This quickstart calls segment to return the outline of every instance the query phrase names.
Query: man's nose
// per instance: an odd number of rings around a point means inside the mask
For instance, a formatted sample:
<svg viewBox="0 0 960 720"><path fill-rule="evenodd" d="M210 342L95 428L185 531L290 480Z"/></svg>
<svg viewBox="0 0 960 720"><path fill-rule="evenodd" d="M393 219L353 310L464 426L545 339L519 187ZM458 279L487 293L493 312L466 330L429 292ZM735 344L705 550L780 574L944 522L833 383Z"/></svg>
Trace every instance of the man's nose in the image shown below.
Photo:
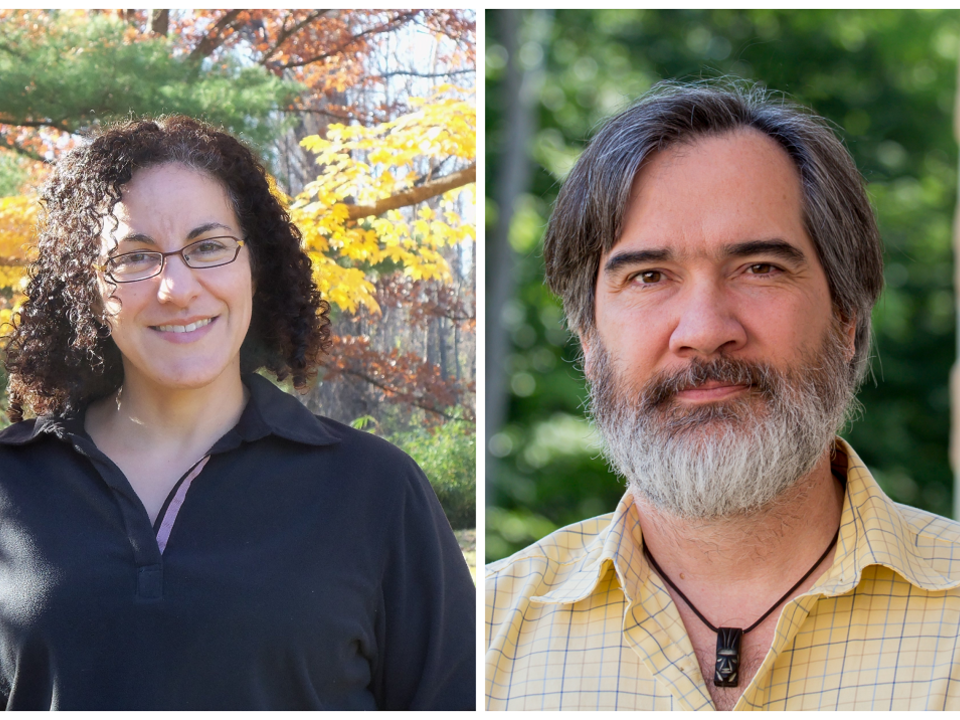
<svg viewBox="0 0 960 720"><path fill-rule="evenodd" d="M738 316L736 305L724 290L722 283L704 280L687 287L679 299L680 303L676 324L670 338L670 349L674 354L684 357L700 356L707 357L740 349L747 343L747 333Z"/></svg>
<svg viewBox="0 0 960 720"><path fill-rule="evenodd" d="M196 277L194 270L188 267L179 255L166 256L160 278L160 284L158 290L158 298L160 302L176 304L182 306L186 306L199 294L201 287Z"/></svg>

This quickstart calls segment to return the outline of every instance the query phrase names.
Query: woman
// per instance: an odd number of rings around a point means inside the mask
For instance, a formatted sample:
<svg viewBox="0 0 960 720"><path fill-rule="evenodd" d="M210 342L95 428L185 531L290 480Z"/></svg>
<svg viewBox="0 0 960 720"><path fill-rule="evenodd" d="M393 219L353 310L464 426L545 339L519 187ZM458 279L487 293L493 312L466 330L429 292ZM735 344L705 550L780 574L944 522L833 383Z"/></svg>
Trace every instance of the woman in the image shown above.
<svg viewBox="0 0 960 720"><path fill-rule="evenodd" d="M7 348L11 417L19 421L27 408L37 416L0 432L0 693L9 708L195 709L340 709L474 708L475 691L474 586L435 496L415 462L388 443L310 412L255 371L263 368L303 389L329 344L328 305L319 297L297 230L270 191L265 170L238 140L186 117L129 123L109 129L59 161L41 195L46 215L25 301Z"/></svg>

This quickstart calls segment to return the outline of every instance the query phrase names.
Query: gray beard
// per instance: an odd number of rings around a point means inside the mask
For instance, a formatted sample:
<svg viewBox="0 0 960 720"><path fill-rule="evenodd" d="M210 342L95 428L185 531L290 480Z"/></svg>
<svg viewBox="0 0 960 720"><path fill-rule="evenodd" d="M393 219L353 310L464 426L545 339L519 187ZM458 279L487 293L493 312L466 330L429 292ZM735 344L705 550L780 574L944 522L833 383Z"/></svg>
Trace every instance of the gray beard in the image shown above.
<svg viewBox="0 0 960 720"><path fill-rule="evenodd" d="M833 324L818 355L785 372L765 365L722 357L711 361L695 359L682 371L657 374L638 392L629 392L626 380L618 373L604 347L597 341L592 365L590 393L591 414L603 437L605 458L627 479L630 490L662 511L684 519L715 519L755 511L768 505L812 471L844 423L849 409L855 405L854 385L838 325ZM684 408L676 402L676 392L711 380L750 385L750 391L731 400Z"/></svg>

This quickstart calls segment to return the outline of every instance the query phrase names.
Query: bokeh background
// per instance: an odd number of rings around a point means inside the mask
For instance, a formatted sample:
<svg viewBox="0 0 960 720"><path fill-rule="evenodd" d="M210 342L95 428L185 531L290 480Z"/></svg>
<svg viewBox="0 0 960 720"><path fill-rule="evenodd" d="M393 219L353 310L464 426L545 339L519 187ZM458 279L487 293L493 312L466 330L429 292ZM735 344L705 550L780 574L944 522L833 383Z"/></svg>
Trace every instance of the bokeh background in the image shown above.
<svg viewBox="0 0 960 720"><path fill-rule="evenodd" d="M486 16L487 460L486 560L500 559L565 524L613 510L624 490L623 482L608 472L583 411L585 392L576 344L565 328L559 303L543 285L541 235L561 182L602 120L621 110L661 78L696 79L729 74L761 82L832 120L865 177L885 244L885 290L874 312L876 347L872 378L862 388L863 416L843 432L893 499L951 517L953 477L948 458L950 423L949 375L956 351L951 228L957 201L957 155L953 124L958 62L959 10L545 10L539 11L489 11Z"/></svg>

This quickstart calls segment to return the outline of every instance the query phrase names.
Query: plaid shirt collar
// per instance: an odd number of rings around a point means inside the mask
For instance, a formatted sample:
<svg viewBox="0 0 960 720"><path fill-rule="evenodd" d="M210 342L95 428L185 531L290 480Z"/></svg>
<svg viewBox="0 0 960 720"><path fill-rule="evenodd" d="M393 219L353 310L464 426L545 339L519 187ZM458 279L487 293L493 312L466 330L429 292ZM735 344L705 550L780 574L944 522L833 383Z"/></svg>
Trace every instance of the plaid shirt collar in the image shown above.
<svg viewBox="0 0 960 720"><path fill-rule="evenodd" d="M862 461L844 440L837 437L832 467L847 479L840 531L833 564L807 594L837 596L853 590L859 583L865 568L875 564L888 567L918 588L935 591L944 590L960 586L960 579L949 579L923 552L924 528L911 523L906 513L909 509L895 503L885 495ZM626 597L632 604L647 594L642 589L652 572L642 553L642 536L637 510L628 491L622 498L615 512L597 519L609 518L609 523L583 550L581 556L565 563L563 575L548 593L533 597L532 601L547 604L575 603L590 596L607 572L614 571Z"/></svg>

